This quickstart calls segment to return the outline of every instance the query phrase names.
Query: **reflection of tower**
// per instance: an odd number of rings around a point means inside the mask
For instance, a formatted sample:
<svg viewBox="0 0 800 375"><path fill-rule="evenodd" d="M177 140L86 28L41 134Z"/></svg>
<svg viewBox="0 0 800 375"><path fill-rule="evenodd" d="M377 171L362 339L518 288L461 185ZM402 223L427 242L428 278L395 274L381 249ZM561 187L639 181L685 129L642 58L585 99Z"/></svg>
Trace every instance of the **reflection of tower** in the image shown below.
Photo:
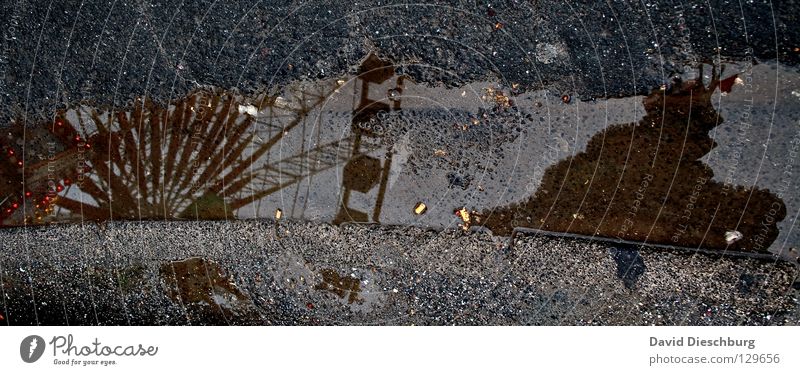
<svg viewBox="0 0 800 375"><path fill-rule="evenodd" d="M382 135L381 116L389 112L400 110L400 98L402 94L404 77L398 77L395 82L397 87L389 89L384 101L373 100L369 98L370 88L376 86L382 85L394 76L394 67L388 62L382 60L372 53L361 65L358 78L361 82L360 99L357 106L353 112L351 127L354 137L350 159L343 169L343 183L341 195L341 203L339 211L333 222L339 224L346 222L379 222L380 215L392 160L392 150L387 151L382 161L378 158L368 155L363 149L368 148L365 144L379 139ZM371 221L368 212L361 211L350 207L350 200L353 193L367 194L377 187L378 190Z"/></svg>

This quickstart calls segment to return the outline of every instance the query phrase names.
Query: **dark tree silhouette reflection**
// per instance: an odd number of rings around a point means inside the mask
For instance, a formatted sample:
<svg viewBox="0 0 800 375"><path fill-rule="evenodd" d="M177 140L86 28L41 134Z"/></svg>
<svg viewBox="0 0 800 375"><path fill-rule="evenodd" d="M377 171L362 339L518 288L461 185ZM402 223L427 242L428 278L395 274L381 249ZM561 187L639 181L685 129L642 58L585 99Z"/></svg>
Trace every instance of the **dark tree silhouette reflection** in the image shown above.
<svg viewBox="0 0 800 375"><path fill-rule="evenodd" d="M753 189L712 181L713 171L699 160L717 145L708 133L723 121L712 105L711 96L718 88L729 93L736 76L721 80L714 68L712 81L707 87L700 81L679 82L668 90L657 90L643 100L647 115L637 123L619 124L611 126L591 139L585 151L561 161L547 169L538 189L527 201L486 211L481 214L481 222L496 234L509 235L514 227L524 227L695 247L759 251L765 251L778 235L777 223L786 216L784 202L767 190ZM727 243L725 234L735 230L743 234L742 239L731 244Z"/></svg>

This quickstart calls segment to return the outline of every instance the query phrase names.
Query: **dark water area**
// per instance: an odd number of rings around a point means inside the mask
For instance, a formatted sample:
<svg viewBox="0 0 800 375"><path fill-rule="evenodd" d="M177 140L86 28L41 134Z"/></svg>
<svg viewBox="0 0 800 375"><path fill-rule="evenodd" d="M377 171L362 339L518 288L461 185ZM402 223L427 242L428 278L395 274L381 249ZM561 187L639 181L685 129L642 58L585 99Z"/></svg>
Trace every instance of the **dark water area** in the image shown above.
<svg viewBox="0 0 800 375"><path fill-rule="evenodd" d="M700 160L717 145L708 133L726 120L712 106L712 95L718 87L723 92L730 92L737 75L721 80L715 70L710 85L698 81L678 82L668 90L658 89L642 100L647 114L637 123L612 125L606 130L592 137L585 150L548 168L536 193L524 202L486 211L482 222L496 234L509 235L515 227L529 227L559 232L567 232L690 247L753 251L765 251L778 235L777 223L786 217L786 207L782 200L766 189L752 189L713 181L714 171ZM726 233L735 231L749 234L736 241L726 240Z"/></svg>
<svg viewBox="0 0 800 375"><path fill-rule="evenodd" d="M764 120L766 104L751 101L744 116L721 100L752 91L747 69L724 74L715 67L701 65L693 78L676 78L646 96L581 102L570 93L521 93L514 83L476 82L460 88L432 87L415 83L391 62L370 53L354 75L337 79L299 82L282 90L251 97L214 89L201 90L164 106L142 97L126 109L80 107L57 111L50 121L33 124L18 120L5 128L0 143L4 153L0 165L0 219L5 227L92 221L143 220L297 219L335 223L374 223L437 228L487 228L497 235L508 236L518 227L686 247L786 254L796 252L794 222L786 217L798 209L793 189L797 179L765 178L790 170L796 160L791 158L751 182L726 175L725 161L738 162L764 156L729 141L721 146L717 139L753 137L750 126L740 119ZM798 153L795 141L776 141L788 156ZM792 125L780 118L776 129L791 134ZM715 156L721 148L734 157Z"/></svg>

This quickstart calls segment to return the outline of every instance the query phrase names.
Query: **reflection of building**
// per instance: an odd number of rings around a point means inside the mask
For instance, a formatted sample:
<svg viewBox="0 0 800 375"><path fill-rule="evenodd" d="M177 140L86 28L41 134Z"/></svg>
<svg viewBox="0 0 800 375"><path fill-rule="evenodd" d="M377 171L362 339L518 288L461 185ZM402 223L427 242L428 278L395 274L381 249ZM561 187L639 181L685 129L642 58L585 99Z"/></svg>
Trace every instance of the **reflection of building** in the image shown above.
<svg viewBox="0 0 800 375"><path fill-rule="evenodd" d="M537 191L526 201L482 213L484 224L496 234L507 235L516 227L526 227L546 230L705 248L765 251L778 235L776 223L784 218L786 210L782 201L769 191L722 184L712 180L713 171L699 160L716 145L707 133L723 121L712 105L711 97L717 88L729 93L735 76L720 81L715 69L709 88L698 82L683 82L670 91L656 91L643 100L647 114L639 123L614 125L590 139L585 151L561 161L548 168ZM745 237L731 244L726 241L726 231L740 231Z"/></svg>
<svg viewBox="0 0 800 375"><path fill-rule="evenodd" d="M375 138L382 138L380 121L383 114L400 109L404 77L396 77L395 86L388 89L385 96L381 96L383 101L370 98L370 89L386 82L395 77L394 68L391 63L381 60L372 53L361 65L358 78L361 83L359 102L353 112L351 128L354 138L351 157L343 169L343 184L341 194L340 208L334 220L334 224L339 224L345 222L379 222L382 207L392 160L391 150L387 151L382 161L376 157L368 155L365 150L364 144ZM355 193L367 194L375 188L379 189L370 220L370 213L353 208L349 206L351 196Z"/></svg>

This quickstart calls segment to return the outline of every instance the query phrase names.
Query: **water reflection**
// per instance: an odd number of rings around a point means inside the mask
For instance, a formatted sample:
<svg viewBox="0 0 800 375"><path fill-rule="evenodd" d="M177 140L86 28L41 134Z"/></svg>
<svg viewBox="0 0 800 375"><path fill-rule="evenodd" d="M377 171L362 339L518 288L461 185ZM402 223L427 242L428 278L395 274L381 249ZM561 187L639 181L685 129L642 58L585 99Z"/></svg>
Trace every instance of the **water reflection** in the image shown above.
<svg viewBox="0 0 800 375"><path fill-rule="evenodd" d="M359 101L352 117L351 130L354 137L350 159L344 167L343 172L341 199L341 205L333 223L338 224L345 222L380 222L381 211L386 191L392 160L392 150L386 151L382 159L367 154L362 148L368 138L373 142L379 142L383 136L379 123L379 118L392 111L400 110L405 76L395 77L394 66L389 62L381 60L374 54L368 57L361 66L359 73L361 86L360 90ZM349 206L351 194L355 191L364 194L378 188L373 208L371 218L369 213ZM394 78L394 86L387 91L386 96L390 99L391 103L374 100L370 95L372 85L380 85Z"/></svg>
<svg viewBox="0 0 800 375"><path fill-rule="evenodd" d="M52 124L24 128L24 124L13 124L3 147L8 153L7 163L0 163L3 180L3 225L32 224L63 221L125 219L219 219L260 216L263 198L329 169L343 166L339 209L333 223L379 221L392 161L392 152L385 147L379 117L400 109L405 77L396 75L392 64L370 54L361 65L358 77L351 82L358 102L351 114L351 130L333 139L316 139L311 146L305 145L307 127L319 129L326 122L324 105L338 109L334 95L343 90L344 80L298 84L286 90L288 96L266 95L250 99L226 92L199 91L164 108L146 99L136 100L131 111L101 111L83 106L58 113ZM353 193L377 195L369 212L350 206ZM285 157L294 142L285 140L302 131L303 146ZM23 153L26 159L38 162L23 165ZM388 91L381 87L388 81L392 81Z"/></svg>
<svg viewBox="0 0 800 375"><path fill-rule="evenodd" d="M181 306L189 323L198 322L202 324L221 325L228 325L241 322L254 322L260 319L255 307L251 301L225 273L220 265L212 261L195 257L163 264L159 269L159 273L166 286L166 293L168 297Z"/></svg>
<svg viewBox="0 0 800 375"><path fill-rule="evenodd" d="M232 218L237 210L300 180L309 174L334 165L318 166L294 175L299 155L272 163L263 156L281 141L284 136L304 122L308 113L326 100L338 87L336 83L328 82L305 87L291 101L279 96L263 96L249 102L230 93L199 91L165 108L145 99L135 102L133 110L101 113L95 109L83 107L58 114L53 124L29 128L23 144L22 126L13 126L8 138L6 149L11 163L3 163L5 182L3 194L12 205L4 211L4 224L37 223L62 220L153 219L209 219ZM39 158L34 164L24 166L20 156L27 151L27 160ZM258 117L250 115L254 111L261 113Z"/></svg>
<svg viewBox="0 0 800 375"><path fill-rule="evenodd" d="M711 96L719 87L722 92L730 92L737 77L733 76L720 80L715 68L708 86L699 81L679 82L668 90L656 90L642 101L648 114L638 123L613 125L593 137L583 152L563 160L548 168L537 191L524 202L484 211L481 216L484 224L496 234L509 235L515 226L548 230L705 248L765 251L778 235L777 223L786 216L786 208L782 200L767 190L746 188L712 181L713 170L699 160L716 146L708 132L724 121L712 105ZM737 231L743 235L735 242L726 241L726 235ZM702 67L699 77L703 77Z"/></svg>
<svg viewBox="0 0 800 375"><path fill-rule="evenodd" d="M329 269L322 269L321 274L323 279L319 284L315 285L314 289L317 290L327 291L337 296L341 299L346 299L347 303L351 304L355 302L360 301L359 294L361 290L360 287L361 281L355 277L349 276L340 276L335 270Z"/></svg>
<svg viewBox="0 0 800 375"><path fill-rule="evenodd" d="M643 98L644 118L636 98L609 100L600 104L575 101L569 97L517 93L514 85L478 82L456 89L420 86L402 75L401 68L370 54L351 79L296 83L280 92L250 98L222 91L202 90L164 107L145 99L134 102L130 111L105 111L83 106L58 113L52 122L39 126L12 125L0 141L6 157L0 164L0 206L4 225L90 220L273 218L277 209L286 217L339 223L358 222L448 227L464 224L454 210L478 211L472 224L489 227L495 234L508 235L516 226L678 245L765 251L778 235L777 224L787 215L784 202L767 190L742 187L715 181L712 169L701 161L716 145L708 133L724 122L712 104L712 93L736 91L736 75L721 79L715 70L708 85L689 80ZM424 216L414 213L420 202L425 202Z"/></svg>

